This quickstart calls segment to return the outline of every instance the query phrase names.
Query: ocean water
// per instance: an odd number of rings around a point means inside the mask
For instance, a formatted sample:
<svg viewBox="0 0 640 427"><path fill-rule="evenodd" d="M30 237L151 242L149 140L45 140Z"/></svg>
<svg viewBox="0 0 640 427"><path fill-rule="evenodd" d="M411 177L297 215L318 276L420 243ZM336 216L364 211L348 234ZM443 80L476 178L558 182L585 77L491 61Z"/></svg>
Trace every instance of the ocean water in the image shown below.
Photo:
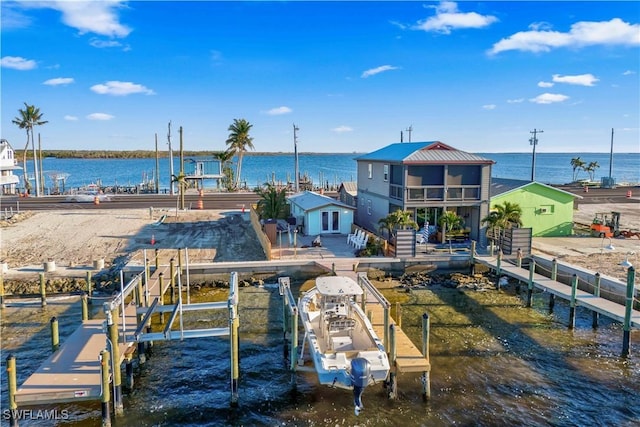
<svg viewBox="0 0 640 427"><path fill-rule="evenodd" d="M230 407L228 338L209 338L155 343L146 364L135 369L135 390L124 393L124 416L112 420L114 426L398 426L607 426L630 427L640 424L640 365L638 357L639 331L631 333L632 357L620 358L622 331L621 325L602 318L598 329L591 328L591 313L578 307L575 330L567 330L568 306L556 301L554 314L547 313L548 295L536 293L533 309L523 308L523 294L516 296L513 285L484 292L437 288L416 291L384 290L387 299L403 303L402 328L420 346L422 313L429 313L431 320L431 401L422 402L420 374L404 373L398 376L399 399L390 402L381 384L368 387L363 395L364 410L358 417L354 415L351 392L319 385L313 372L299 372L293 379L283 358L282 303L276 286L265 284L264 288L253 287L240 289L240 360L239 407ZM2 314L2 382L1 409L7 408L5 360L9 353L16 354L19 385L31 374L50 352L48 321L53 314L59 317L61 343L79 324L80 308L77 300L51 302L44 311L37 302L8 307ZM36 410L56 410L65 418L58 421L27 420L20 423L21 427L52 426L96 427L101 425L100 402L90 402L26 408ZM185 312L184 324L188 329L225 326L227 314L222 310L213 314L206 312ZM193 303L225 298L224 291L205 288L191 294ZM294 294L300 284L293 283Z"/></svg>
<svg viewBox="0 0 640 427"><path fill-rule="evenodd" d="M104 186L135 186L146 180L152 180L155 175L155 159L68 159L44 158L43 165L46 187L53 188L53 176L66 176L65 189L76 188L99 182ZM337 188L341 182L355 181L357 177L357 165L354 159L359 155L354 153L311 154L299 154L299 169L301 174L306 174L316 186L320 185ZM580 157L585 163L596 162L601 166L596 170L594 178L599 181L601 177L609 177L610 153L537 153L536 158L536 168L535 177L537 181L549 184L564 184L572 181L573 171L570 162L573 157ZM294 155L290 153L268 155L245 155L242 164L242 181L251 189L268 182L284 183L294 181ZM532 153L477 153L496 162L492 168L492 176L497 177L529 180L531 176ZM640 183L640 153L614 153L611 176L618 183ZM170 163L168 157L159 161L160 188L168 188L170 183ZM582 171L578 173L577 179L589 179L588 173ZM174 174L179 170L179 160L174 156ZM215 187L215 182L208 182L204 186ZM32 164L27 167L33 173Z"/></svg>

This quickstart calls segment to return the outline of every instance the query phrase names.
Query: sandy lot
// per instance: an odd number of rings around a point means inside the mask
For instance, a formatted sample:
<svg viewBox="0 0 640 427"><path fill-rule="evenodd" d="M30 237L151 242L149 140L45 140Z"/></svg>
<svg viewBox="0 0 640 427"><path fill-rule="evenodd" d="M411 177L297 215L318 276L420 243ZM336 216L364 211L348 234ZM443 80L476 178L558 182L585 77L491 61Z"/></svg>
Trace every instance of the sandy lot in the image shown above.
<svg viewBox="0 0 640 427"><path fill-rule="evenodd" d="M175 211L155 210L152 215L147 208L126 210L72 210L22 213L12 221L0 223L0 261L5 261L10 269L26 266L34 266L41 268L45 261L54 260L57 266L91 266L95 259L104 259L107 266L118 257L134 254L141 258L141 249L188 247L191 259L195 261L230 261L248 259L260 259L262 250L248 221L243 221L236 215L214 210L180 212L176 219ZM550 254L564 261L617 277L623 277L625 271L618 265L626 256L635 265L639 265L640 239L606 239L587 237L571 237L567 238L534 238L534 251ZM624 203L620 204L581 204L575 215L575 221L589 224L596 212L621 211L621 229L640 231L640 203ZM163 214L167 216L162 226L154 225ZM615 250L604 249L609 243L613 243Z"/></svg>

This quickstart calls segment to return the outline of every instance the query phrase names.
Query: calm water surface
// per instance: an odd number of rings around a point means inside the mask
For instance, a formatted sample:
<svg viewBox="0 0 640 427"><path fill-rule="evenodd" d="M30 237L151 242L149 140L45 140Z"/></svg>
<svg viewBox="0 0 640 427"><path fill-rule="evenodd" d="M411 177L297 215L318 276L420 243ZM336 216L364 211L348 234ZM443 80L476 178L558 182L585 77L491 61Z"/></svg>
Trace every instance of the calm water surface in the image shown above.
<svg viewBox="0 0 640 427"><path fill-rule="evenodd" d="M634 426L640 424L640 333L632 333L632 357L627 360L620 358L622 332L621 325L602 319L598 330L591 329L591 313L578 309L575 331L567 330L568 308L557 301L554 315L547 314L547 295L536 294L534 310L525 308L511 285L500 291L464 291L434 288L407 293L401 290L384 291L388 299L403 303L402 326L415 343L421 344L421 315L426 311L431 317L432 400L426 404L422 402L420 378L418 374L400 374L399 379L399 400L389 402L381 385L368 388L364 395L365 411L357 418L353 412L351 392L317 385L315 374L299 373L296 379L297 393L293 392L283 356L281 300L276 287L267 285L263 288L243 288L240 293L241 349L240 405L236 410L229 407L228 341L224 337L156 343L148 362L136 371L136 388L124 398L125 416L114 421L115 426L450 426ZM76 327L80 313L79 304L62 301L42 311L38 304L6 309L2 315L2 363L11 351L18 357L19 384L46 358L49 348L48 320L56 311L60 320L62 342ZM57 409L70 409L70 420L59 424L67 426L100 426L100 403L85 403L78 405L59 405ZM226 325L226 312L185 312L185 324L195 329ZM227 297L225 292L203 288L192 299L197 302ZM2 366L2 407L6 409L6 374ZM35 422L22 422L21 426L42 425Z"/></svg>

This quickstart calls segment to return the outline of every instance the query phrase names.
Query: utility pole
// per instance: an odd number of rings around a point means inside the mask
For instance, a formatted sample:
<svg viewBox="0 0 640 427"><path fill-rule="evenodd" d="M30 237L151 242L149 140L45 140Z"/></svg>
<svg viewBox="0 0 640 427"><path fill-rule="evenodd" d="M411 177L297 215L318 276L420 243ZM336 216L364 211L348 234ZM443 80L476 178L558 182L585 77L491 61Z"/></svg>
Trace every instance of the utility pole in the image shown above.
<svg viewBox="0 0 640 427"><path fill-rule="evenodd" d="M299 191L299 163L297 147L297 131L300 129L294 124L293 123L294 147L294 158L295 188L295 192L298 193Z"/></svg>
<svg viewBox="0 0 640 427"><path fill-rule="evenodd" d="M614 133L614 128L612 128L611 131L611 135L610 154L609 175L609 183L610 188L613 188L612 175L613 154Z"/></svg>
<svg viewBox="0 0 640 427"><path fill-rule="evenodd" d="M412 125L410 125L406 130L408 133L408 141L410 144L411 140L411 135L413 128L412 130Z"/></svg>
<svg viewBox="0 0 640 427"><path fill-rule="evenodd" d="M536 152L536 146L538 142L537 135L538 133L542 133L545 131L541 130L538 130L534 128L534 130L529 132L533 135L533 137L529 139L530 145L534 146L533 147L532 166L531 177L531 181L535 181L535 174Z"/></svg>
<svg viewBox="0 0 640 427"><path fill-rule="evenodd" d="M169 166L170 172L169 170L170 176L170 195L174 195L174 185L173 178L174 174L173 159L173 154L171 144L171 121L169 121L168 126L168 134L167 136L168 140L169 156L169 160L170 164Z"/></svg>

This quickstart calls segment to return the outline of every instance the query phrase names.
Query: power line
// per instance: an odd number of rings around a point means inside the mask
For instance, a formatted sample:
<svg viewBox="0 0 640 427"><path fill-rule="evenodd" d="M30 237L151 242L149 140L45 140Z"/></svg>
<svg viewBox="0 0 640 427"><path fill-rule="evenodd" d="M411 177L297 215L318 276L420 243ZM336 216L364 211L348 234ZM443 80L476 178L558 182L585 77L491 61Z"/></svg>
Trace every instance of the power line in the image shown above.
<svg viewBox="0 0 640 427"><path fill-rule="evenodd" d="M533 148L532 165L531 177L531 181L535 181L535 173L536 151L536 146L538 142L537 135L538 133L542 133L545 131L541 130L538 130L534 128L534 130L529 132L533 135L529 140L531 146L532 144Z"/></svg>

